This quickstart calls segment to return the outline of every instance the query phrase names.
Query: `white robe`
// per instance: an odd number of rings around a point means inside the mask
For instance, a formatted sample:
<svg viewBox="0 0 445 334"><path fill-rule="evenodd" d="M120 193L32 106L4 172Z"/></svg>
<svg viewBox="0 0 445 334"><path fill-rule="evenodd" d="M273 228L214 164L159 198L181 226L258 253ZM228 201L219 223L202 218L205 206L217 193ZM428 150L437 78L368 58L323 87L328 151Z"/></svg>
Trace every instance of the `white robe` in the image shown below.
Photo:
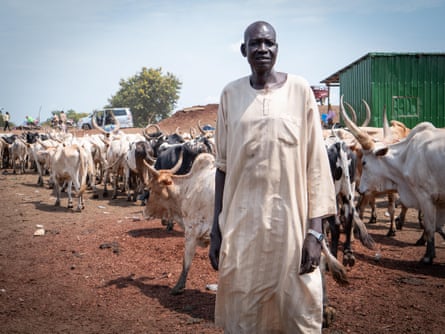
<svg viewBox="0 0 445 334"><path fill-rule="evenodd" d="M215 323L224 328L226 333L320 333L322 324L322 292L321 275L318 269L309 274L299 275L302 245L310 219L336 213L335 192L323 139L319 112L311 88L305 79L289 74L286 81L280 88L265 90L255 90L250 86L248 76L228 84L223 90L218 113L216 135L217 156L216 161L217 167L226 172L223 207L219 220L222 237L219 267L218 289L216 298Z"/></svg>

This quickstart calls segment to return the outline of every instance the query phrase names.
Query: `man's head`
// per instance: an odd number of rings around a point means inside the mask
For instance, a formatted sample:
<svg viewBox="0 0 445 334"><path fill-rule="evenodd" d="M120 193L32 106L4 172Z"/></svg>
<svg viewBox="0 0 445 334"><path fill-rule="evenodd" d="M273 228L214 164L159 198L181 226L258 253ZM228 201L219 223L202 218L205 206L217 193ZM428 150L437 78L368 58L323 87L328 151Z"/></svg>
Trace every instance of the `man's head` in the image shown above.
<svg viewBox="0 0 445 334"><path fill-rule="evenodd" d="M259 73L270 72L273 68L275 64L278 52L278 45L276 42L276 33L274 28L269 23L262 21L258 21L249 25L244 32L244 41L241 46L241 52L243 56L247 58L253 72Z"/></svg>

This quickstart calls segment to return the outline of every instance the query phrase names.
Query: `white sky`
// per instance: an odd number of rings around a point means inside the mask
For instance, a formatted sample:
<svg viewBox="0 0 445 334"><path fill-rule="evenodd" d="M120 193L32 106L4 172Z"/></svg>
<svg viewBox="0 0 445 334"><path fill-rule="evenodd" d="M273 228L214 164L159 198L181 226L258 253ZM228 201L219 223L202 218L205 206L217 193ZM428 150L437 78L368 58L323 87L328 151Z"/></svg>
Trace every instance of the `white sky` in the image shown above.
<svg viewBox="0 0 445 334"><path fill-rule="evenodd" d="M0 0L0 108L10 112L13 123L20 124L28 114L36 118L39 113L42 121L50 117L52 111L73 109L77 112L88 112L106 105L109 98L119 90L119 79L126 79L140 72L141 68L162 68L164 74L170 72L180 79L183 84L175 111L181 108L218 102L220 92L226 83L249 73L247 61L240 55L239 48L245 27L255 20L266 20L276 28L279 47L277 70L301 75L314 85L369 52L445 52L445 0L265 0L230 0L226 1L188 0Z"/></svg>

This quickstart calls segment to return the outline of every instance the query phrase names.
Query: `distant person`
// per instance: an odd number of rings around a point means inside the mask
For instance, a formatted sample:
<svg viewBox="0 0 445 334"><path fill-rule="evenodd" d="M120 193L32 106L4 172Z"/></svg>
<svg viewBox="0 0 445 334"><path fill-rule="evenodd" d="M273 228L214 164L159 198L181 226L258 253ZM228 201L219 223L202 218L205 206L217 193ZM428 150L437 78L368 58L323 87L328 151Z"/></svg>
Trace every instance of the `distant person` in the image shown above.
<svg viewBox="0 0 445 334"><path fill-rule="evenodd" d="M334 119L336 115L332 108L331 104L328 104L328 111L326 119L327 125L331 128L334 123Z"/></svg>
<svg viewBox="0 0 445 334"><path fill-rule="evenodd" d="M3 114L4 124L4 130L5 132L7 128L10 132L11 131L9 123L10 119L10 115L8 111L7 110L4 116Z"/></svg>
<svg viewBox="0 0 445 334"><path fill-rule="evenodd" d="M55 129L59 124L59 118L57 114L55 113L53 116L52 120L51 123L52 121L52 125Z"/></svg>
<svg viewBox="0 0 445 334"><path fill-rule="evenodd" d="M65 132L66 132L66 123L67 119L66 115L63 110L60 113L60 120L59 122L61 126L62 131Z"/></svg>
<svg viewBox="0 0 445 334"><path fill-rule="evenodd" d="M35 125L35 119L34 121L33 117L29 116L25 116L25 121L26 125L33 126Z"/></svg>

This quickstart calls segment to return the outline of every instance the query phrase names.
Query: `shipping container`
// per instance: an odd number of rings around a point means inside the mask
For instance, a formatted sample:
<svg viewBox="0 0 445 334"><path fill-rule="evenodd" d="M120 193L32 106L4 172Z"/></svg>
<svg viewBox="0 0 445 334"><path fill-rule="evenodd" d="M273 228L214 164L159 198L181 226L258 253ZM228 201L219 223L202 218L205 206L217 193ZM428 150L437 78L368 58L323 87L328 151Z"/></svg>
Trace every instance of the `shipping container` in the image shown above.
<svg viewBox="0 0 445 334"><path fill-rule="evenodd" d="M362 100L366 101L370 106L372 113L371 121L369 125L381 127L383 123L383 111L385 107L389 120L397 120L404 123L407 127L412 128L417 124L424 121L429 121L437 127L445 127L445 53L368 53L322 81L320 81L328 86L339 86L339 94L344 96L344 100L353 106L357 115L357 122L360 126L366 116L366 110Z"/></svg>

